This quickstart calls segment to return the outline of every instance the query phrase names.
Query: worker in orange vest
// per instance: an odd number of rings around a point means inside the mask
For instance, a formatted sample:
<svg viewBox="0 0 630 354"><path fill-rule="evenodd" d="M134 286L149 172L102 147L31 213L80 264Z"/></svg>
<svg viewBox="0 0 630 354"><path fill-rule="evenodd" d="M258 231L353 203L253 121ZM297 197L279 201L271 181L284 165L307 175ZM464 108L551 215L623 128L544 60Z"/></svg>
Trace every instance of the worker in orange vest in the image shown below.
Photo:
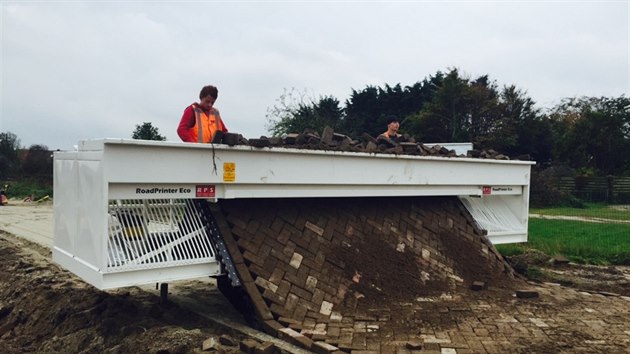
<svg viewBox="0 0 630 354"><path fill-rule="evenodd" d="M178 136L185 142L207 143L214 142L220 142L220 138L223 133L227 133L228 130L222 120L219 111L213 106L218 96L218 90L215 86L209 85L202 88L199 95L200 102L192 104L185 109L177 129Z"/></svg>

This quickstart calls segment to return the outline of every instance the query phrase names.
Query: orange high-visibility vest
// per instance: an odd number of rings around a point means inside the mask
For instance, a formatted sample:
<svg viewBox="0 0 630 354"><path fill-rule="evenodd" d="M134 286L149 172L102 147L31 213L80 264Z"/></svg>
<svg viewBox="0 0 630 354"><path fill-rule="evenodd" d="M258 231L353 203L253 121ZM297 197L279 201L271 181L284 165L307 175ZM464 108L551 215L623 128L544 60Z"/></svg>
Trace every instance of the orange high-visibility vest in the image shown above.
<svg viewBox="0 0 630 354"><path fill-rule="evenodd" d="M193 107L194 112L196 121L195 126L192 127L190 131L191 136L195 142L204 143L210 143L214 137L215 133L221 129L221 125L219 112L215 109L211 110L209 115L204 112L204 111L197 107Z"/></svg>

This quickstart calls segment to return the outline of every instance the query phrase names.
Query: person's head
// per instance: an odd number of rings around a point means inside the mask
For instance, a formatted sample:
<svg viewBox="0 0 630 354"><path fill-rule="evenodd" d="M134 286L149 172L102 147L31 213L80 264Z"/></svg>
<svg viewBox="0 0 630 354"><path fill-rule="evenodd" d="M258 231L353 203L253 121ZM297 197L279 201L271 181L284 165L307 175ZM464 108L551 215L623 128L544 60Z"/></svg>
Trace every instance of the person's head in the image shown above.
<svg viewBox="0 0 630 354"><path fill-rule="evenodd" d="M202 109L208 110L212 108L218 96L218 90L215 86L207 85L202 88L199 95L200 102L199 104Z"/></svg>
<svg viewBox="0 0 630 354"><path fill-rule="evenodd" d="M397 132L400 126L400 124L398 120L395 116L389 116L387 120L387 127L388 131L393 132Z"/></svg>

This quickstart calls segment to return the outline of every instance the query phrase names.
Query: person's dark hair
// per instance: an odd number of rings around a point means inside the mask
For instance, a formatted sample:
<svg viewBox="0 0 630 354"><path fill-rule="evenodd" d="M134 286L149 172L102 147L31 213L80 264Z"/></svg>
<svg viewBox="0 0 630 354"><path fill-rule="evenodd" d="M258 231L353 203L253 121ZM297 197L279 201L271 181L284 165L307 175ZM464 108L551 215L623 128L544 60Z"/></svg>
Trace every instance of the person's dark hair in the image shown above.
<svg viewBox="0 0 630 354"><path fill-rule="evenodd" d="M202 88L200 92L199 97L200 100L207 96L212 96L215 100L218 96L218 90L215 86L209 85L207 85Z"/></svg>
<svg viewBox="0 0 630 354"><path fill-rule="evenodd" d="M388 125L393 122L400 122L397 117L392 115L388 117L386 123L387 121L387 125Z"/></svg>

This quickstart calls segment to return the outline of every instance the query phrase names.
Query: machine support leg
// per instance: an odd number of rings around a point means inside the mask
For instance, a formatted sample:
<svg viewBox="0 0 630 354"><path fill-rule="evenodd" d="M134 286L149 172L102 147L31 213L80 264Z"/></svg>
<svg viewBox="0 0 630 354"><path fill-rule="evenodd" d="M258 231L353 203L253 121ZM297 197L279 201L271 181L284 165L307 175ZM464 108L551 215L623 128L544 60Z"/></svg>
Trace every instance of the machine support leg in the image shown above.
<svg viewBox="0 0 630 354"><path fill-rule="evenodd" d="M161 283L160 286L160 295L161 303L163 304L167 304L168 302L168 297L167 299L168 291L168 283Z"/></svg>

